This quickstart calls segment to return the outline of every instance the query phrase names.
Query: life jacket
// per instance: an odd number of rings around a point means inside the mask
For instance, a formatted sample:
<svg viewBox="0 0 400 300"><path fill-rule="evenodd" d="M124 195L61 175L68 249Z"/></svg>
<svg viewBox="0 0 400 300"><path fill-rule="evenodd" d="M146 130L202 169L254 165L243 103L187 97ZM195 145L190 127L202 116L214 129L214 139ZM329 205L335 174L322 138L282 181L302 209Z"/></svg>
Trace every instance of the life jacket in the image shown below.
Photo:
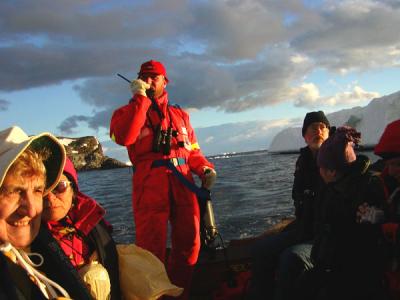
<svg viewBox="0 0 400 300"><path fill-rule="evenodd" d="M175 158L184 158L187 164L180 166L183 172L187 172L187 168L199 176L203 176L203 166L215 167L203 156L201 151L194 132L189 120L189 114L177 106L168 105L168 93L166 92L156 101L164 117L161 117L151 106L151 101L146 97L136 94L130 103L115 110L111 119L110 126L110 137L116 143L127 147L129 157L132 163L136 168L135 172L148 172L147 164L150 165L155 160ZM154 145L156 140L158 128L164 132L171 128L174 132L170 139L170 150L169 154L164 154L161 146L160 151L154 151Z"/></svg>

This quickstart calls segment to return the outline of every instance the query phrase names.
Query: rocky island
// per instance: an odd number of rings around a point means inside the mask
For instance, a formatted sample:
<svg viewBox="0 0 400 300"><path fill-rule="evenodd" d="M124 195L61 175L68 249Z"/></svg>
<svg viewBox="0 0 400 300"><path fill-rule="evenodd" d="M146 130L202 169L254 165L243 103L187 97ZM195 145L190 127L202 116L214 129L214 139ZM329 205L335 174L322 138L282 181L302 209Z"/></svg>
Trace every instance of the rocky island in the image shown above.
<svg viewBox="0 0 400 300"><path fill-rule="evenodd" d="M77 138L61 137L57 137L65 147L67 155L72 161L75 167L78 171L100 169L111 169L116 168L127 167L128 165L115 159L105 156L101 145L97 138L93 136L88 136L84 137Z"/></svg>

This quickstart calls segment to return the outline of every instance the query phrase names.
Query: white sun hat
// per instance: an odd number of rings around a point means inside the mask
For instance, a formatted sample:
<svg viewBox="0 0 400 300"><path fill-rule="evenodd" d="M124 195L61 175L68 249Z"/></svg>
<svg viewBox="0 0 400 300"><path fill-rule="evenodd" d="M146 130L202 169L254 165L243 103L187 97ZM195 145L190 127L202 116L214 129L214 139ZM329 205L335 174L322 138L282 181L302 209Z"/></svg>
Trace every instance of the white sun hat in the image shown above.
<svg viewBox="0 0 400 300"><path fill-rule="evenodd" d="M44 162L46 170L46 188L45 193L52 190L58 182L64 167L66 156L65 149L55 136L47 132L42 133L34 136L28 136L21 128L14 126L1 131L0 132L0 187L1 187L8 171L11 166L24 151L29 147L34 150L48 149L50 151L50 155Z"/></svg>

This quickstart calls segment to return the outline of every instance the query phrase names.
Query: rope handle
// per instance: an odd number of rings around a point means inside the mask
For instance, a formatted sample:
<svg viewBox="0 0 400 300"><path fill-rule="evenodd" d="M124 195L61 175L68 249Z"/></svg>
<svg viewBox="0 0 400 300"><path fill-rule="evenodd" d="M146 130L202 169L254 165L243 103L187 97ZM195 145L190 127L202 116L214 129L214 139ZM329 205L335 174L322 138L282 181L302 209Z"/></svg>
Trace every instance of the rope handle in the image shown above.
<svg viewBox="0 0 400 300"><path fill-rule="evenodd" d="M37 270L34 268L43 265L44 260L43 256L38 253L27 253L23 250L19 250L14 247L8 242L5 243L0 245L0 251L4 253L9 252L15 255L16 260L14 263L18 264L22 268L26 271L31 280L36 284L46 299L55 299L59 298L58 294L67 299L71 299L69 295L65 289L55 282L48 278ZM40 262L36 264L32 262L29 256L34 256L39 258Z"/></svg>

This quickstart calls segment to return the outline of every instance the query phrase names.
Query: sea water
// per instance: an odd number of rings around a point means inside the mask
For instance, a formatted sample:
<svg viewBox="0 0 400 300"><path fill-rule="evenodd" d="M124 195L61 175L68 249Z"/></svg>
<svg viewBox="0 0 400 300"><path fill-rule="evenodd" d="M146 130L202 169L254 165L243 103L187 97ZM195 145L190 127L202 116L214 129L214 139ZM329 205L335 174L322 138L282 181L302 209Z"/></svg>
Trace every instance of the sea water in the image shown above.
<svg viewBox="0 0 400 300"><path fill-rule="evenodd" d="M293 216L294 211L291 193L295 164L298 154L271 154L266 151L228 154L208 158L215 166L218 175L216 184L212 190L212 199L215 216L218 229L225 241L249 237L260 234L274 224L287 217ZM79 182L81 190L98 201L107 210L106 219L114 226L113 236L118 243L125 243L134 242L135 236L131 197L132 189L131 182L132 172L131 168L123 168L119 169L79 172ZM369 152L367 156L373 156Z"/></svg>

